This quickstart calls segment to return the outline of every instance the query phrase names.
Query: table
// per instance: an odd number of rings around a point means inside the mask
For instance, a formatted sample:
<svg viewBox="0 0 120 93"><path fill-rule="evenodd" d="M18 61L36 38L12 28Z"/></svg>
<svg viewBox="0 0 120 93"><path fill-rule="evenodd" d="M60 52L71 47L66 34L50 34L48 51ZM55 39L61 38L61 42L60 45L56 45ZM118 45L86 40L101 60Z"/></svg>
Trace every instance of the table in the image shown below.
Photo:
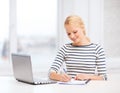
<svg viewBox="0 0 120 93"><path fill-rule="evenodd" d="M11 76L11 77L0 76L0 93L120 93L120 82L118 80L120 76L119 74L119 77L112 79L111 79L107 81L91 81L86 85L67 85L55 84L39 85L32 85L20 82L18 82L18 81L14 79L15 78Z"/></svg>

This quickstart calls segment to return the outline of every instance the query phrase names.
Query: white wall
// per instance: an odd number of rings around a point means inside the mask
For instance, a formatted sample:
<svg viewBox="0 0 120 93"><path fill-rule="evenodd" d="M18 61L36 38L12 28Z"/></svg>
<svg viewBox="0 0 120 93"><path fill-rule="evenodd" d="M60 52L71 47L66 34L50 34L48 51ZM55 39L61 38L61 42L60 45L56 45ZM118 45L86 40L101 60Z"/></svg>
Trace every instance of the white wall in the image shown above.
<svg viewBox="0 0 120 93"><path fill-rule="evenodd" d="M119 37L120 33L120 0L104 0L104 40L105 44L104 42L106 52L107 60L108 58L107 63L109 68L114 68L117 70L118 68L120 72L120 38L119 40L120 36ZM112 69L113 72L114 69Z"/></svg>
<svg viewBox="0 0 120 93"><path fill-rule="evenodd" d="M120 36L120 0L105 0L104 7L104 30L105 36L104 34L105 38L104 36L105 40L104 38L105 46L107 47L105 47L107 51L107 55L110 57L115 57L113 58L120 57L120 38L119 40Z"/></svg>

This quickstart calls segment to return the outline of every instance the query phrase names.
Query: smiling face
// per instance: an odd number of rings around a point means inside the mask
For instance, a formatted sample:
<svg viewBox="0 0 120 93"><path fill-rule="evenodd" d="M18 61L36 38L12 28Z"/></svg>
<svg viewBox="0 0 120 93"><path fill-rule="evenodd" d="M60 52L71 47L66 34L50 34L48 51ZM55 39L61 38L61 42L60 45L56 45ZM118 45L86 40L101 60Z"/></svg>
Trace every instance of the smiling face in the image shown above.
<svg viewBox="0 0 120 93"><path fill-rule="evenodd" d="M74 45L80 45L85 42L89 40L86 38L85 28L84 24L82 20L79 16L70 16L66 18L64 26L65 26L66 32L68 36L73 42Z"/></svg>
<svg viewBox="0 0 120 93"><path fill-rule="evenodd" d="M77 45L78 44L85 38L85 36L83 32L83 29L76 25L68 24L70 25L65 25L66 32L68 36L73 42L73 43Z"/></svg>

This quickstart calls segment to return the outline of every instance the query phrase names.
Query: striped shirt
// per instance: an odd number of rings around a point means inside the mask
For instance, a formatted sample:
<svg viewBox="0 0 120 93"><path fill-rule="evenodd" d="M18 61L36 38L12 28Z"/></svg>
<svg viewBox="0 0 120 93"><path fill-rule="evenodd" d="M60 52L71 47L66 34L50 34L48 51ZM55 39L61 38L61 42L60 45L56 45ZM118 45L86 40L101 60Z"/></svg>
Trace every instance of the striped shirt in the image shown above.
<svg viewBox="0 0 120 93"><path fill-rule="evenodd" d="M91 43L90 45L77 46L73 46L70 42L69 44L66 44L62 46L58 52L56 57L50 69L50 71L53 70L57 72L58 72L63 64L64 62L66 65L67 74L71 76L71 77L75 77L76 75L76 74L80 73L89 74L93 74L102 75L106 81L107 77L106 76L106 65L104 49L98 44Z"/></svg>

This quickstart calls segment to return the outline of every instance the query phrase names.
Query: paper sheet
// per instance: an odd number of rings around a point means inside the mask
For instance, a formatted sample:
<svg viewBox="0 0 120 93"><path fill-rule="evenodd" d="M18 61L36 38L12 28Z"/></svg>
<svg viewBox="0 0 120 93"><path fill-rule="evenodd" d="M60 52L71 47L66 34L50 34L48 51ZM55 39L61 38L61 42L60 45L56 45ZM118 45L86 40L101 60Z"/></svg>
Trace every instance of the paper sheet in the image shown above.
<svg viewBox="0 0 120 93"><path fill-rule="evenodd" d="M58 82L58 84L62 84L71 85L83 85L87 84L90 80L77 80L71 79L71 81L67 82Z"/></svg>

